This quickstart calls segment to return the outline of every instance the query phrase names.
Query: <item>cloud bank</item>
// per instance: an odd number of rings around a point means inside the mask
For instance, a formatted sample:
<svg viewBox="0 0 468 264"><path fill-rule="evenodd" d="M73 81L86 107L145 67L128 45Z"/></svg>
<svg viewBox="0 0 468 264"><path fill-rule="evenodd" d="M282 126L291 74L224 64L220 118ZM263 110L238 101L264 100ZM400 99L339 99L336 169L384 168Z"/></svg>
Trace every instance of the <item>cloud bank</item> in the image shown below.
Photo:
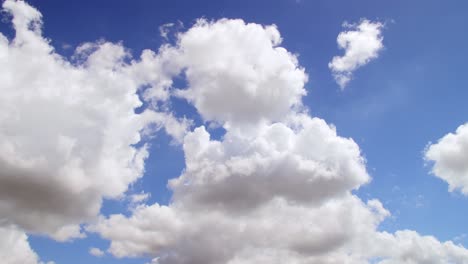
<svg viewBox="0 0 468 264"><path fill-rule="evenodd" d="M337 38L338 47L344 50L345 54L342 56L335 56L328 65L333 74L334 78L342 90L351 80L353 76L353 72L379 56L379 52L383 49L383 42L382 29L384 25L379 22L374 22L364 19L358 24L352 24L344 23L343 27L350 29L340 33Z"/></svg>

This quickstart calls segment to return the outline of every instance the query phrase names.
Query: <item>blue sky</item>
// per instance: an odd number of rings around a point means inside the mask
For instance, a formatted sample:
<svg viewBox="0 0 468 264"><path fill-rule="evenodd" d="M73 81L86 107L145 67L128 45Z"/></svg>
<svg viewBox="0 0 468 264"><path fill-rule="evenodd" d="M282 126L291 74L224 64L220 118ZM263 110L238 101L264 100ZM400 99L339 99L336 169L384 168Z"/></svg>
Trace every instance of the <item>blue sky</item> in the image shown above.
<svg viewBox="0 0 468 264"><path fill-rule="evenodd" d="M461 191L449 192L447 182L431 174L432 163L424 160L426 146L437 141L467 121L468 107L466 103L468 80L465 64L468 57L468 37L465 33L468 20L466 13L468 3L461 1L321 1L299 0L257 1L152 1L148 0L128 1L122 0L106 1L43 1L31 0L27 2L42 13L43 33L58 54L71 60L76 47L86 42L102 41L122 44L137 59L144 49L156 51L163 43L175 44L175 32L187 32L200 17L214 22L222 18L234 19L239 18L246 22L267 25L275 24L283 40L281 46L297 56L299 65L305 69L308 79L304 87L308 94L301 99L312 117L318 117L335 126L339 136L353 139L361 149L371 181L352 192L364 201L377 198L392 215L379 224L378 230L393 233L399 230L411 229L423 236L431 235L442 241L452 240L463 247L468 247L468 238L464 237L468 215L465 211L468 200ZM150 146L143 176L129 184L128 195L143 192L151 194L146 203L168 205L171 201L172 192L166 186L168 180L179 176L185 168L183 147L161 129L145 140ZM345 22L358 23L363 19L382 23L383 47L375 58L353 72L353 79L342 90L336 83L328 65L334 56L342 56L344 51L336 44L338 33L348 30L341 25ZM115 258L109 253L102 257L91 256L88 251L92 246L105 250L111 243L96 233L89 232L86 238L65 242L58 242L45 235L25 229L32 249L45 261L54 261L58 264L91 263L144 263L155 256L147 253L134 257ZM195 120L191 130L200 125L205 124L194 106L179 98L170 98L171 111L178 117L185 116ZM126 195L116 199L105 199L99 213L106 217L112 214L132 215ZM1 32L10 39L15 35L7 15L0 25ZM159 27L168 23L176 23L169 35L169 42L160 36ZM222 140L225 129L209 129L212 138ZM173 85L183 88L189 84L180 75Z"/></svg>

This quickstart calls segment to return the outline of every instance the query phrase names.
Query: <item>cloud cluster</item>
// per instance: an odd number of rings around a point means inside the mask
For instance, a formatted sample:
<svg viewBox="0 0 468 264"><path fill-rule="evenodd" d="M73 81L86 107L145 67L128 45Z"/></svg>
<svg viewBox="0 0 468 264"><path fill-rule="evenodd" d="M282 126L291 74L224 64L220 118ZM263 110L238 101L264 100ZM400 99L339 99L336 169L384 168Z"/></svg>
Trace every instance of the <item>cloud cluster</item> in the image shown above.
<svg viewBox="0 0 468 264"><path fill-rule="evenodd" d="M441 243L434 238L421 236L413 231L400 231L393 234L378 231L378 227L390 214L378 200L363 201L351 192L370 181L359 147L354 141L337 135L336 129L323 120L309 116L301 106L301 97L305 94L304 87L307 77L294 56L279 45L281 38L276 27L248 24L240 20L223 19L218 21L199 20L189 31L179 34L176 46L165 46L165 52L170 52L171 60L187 78L187 88L174 92L193 104L205 121L222 125L226 132L220 140L212 139L209 131L203 125L184 136L185 169L179 177L168 181L174 197L169 205L138 205L129 216L118 214L103 218L86 228L111 241L108 252L117 257L155 256L151 263L166 264L205 264L226 263L230 264L267 263L319 264L346 263L468 263L468 250L451 242Z"/></svg>
<svg viewBox="0 0 468 264"><path fill-rule="evenodd" d="M156 52L145 50L139 59L133 59L123 45L105 42L85 43L77 48L71 61L57 54L41 32L41 14L23 1L6 0L2 6L13 18L15 37L11 40L0 34L0 80L2 84L0 120L0 256L5 263L41 263L28 244L25 232L43 233L62 241L84 235L79 224L89 223L85 229L111 241L108 253L118 257L152 256L152 264L281 264L448 263L468 263L468 250L451 242L440 243L437 239L408 230L391 233L378 231L379 226L390 214L377 199L364 201L352 192L370 181L359 146L351 139L340 137L334 127L323 120L309 115L301 102L307 77L296 57L281 46L281 37L276 27L225 19L215 21L199 20L188 31L178 34L176 45L165 44ZM143 175L147 153L144 136L162 128L182 145L185 156L185 171L167 184L174 193L170 205L144 204L150 194L142 193L131 196L131 215L116 214L97 218L102 200L123 197L129 186ZM376 56L381 48L380 24L364 20L352 31L341 33L337 41L346 51L345 56L333 59L330 67L344 87L354 70ZM435 175L453 175L445 171L464 171L463 163L446 163L463 154L466 131L462 126L455 135L449 135L428 149L427 157L435 162ZM193 105L206 123L220 125L227 132L216 141L203 125L187 133L191 121L174 118L168 102L171 96L183 98ZM177 90L171 87L175 76L185 76L187 86ZM89 253L100 257L105 254L100 248L91 248Z"/></svg>
<svg viewBox="0 0 468 264"><path fill-rule="evenodd" d="M448 183L450 191L459 190L465 195L468 195L468 124L465 124L458 127L455 133L449 133L440 139L436 143L428 145L425 151L425 159L433 163L432 173Z"/></svg>
<svg viewBox="0 0 468 264"><path fill-rule="evenodd" d="M144 134L163 127L176 138L181 138L186 124L177 120L169 113L153 108L140 109L143 104L138 95L151 97L154 102L167 100L171 79L167 77L156 54L146 50L139 60L133 60L123 45L104 42L86 43L77 48L72 61L58 55L41 32L41 14L34 8L21 1L6 0L3 4L4 11L11 15L16 37L10 40L0 33L0 80L1 86L0 103L1 107L0 118L0 225L15 225L30 232L47 234L58 240L65 240L75 237L82 237L79 224L95 217L99 214L102 198L119 198L127 189L129 184L141 177L144 171L144 161L148 154L142 139Z"/></svg>
<svg viewBox="0 0 468 264"><path fill-rule="evenodd" d="M382 32L383 24L379 22L374 22L364 19L358 24L351 24L345 23L344 26L349 31L344 31L339 34L337 38L337 42L340 49L344 49L345 53L343 56L335 56L328 65L331 70L336 81L342 90L351 81L353 73L356 69L366 64L372 60L378 57L379 53L384 47L382 41L383 41Z"/></svg>

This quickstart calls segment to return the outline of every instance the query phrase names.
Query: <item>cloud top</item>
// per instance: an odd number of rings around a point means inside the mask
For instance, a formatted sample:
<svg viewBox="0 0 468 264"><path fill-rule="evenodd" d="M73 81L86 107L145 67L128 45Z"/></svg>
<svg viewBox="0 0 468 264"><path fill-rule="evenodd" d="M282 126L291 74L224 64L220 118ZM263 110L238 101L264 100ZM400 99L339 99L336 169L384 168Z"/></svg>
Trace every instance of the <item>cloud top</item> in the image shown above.
<svg viewBox="0 0 468 264"><path fill-rule="evenodd" d="M301 103L301 97L306 94L304 87L307 77L303 68L299 67L296 56L279 46L282 40L276 26L264 26L239 20L222 19L214 22L201 19L186 32L179 35L177 48L180 67L184 68L188 84L188 89L179 91L179 95L192 102L204 119L208 121L216 121L222 124L252 124L264 120L279 120L285 117L293 107L299 107Z"/></svg>

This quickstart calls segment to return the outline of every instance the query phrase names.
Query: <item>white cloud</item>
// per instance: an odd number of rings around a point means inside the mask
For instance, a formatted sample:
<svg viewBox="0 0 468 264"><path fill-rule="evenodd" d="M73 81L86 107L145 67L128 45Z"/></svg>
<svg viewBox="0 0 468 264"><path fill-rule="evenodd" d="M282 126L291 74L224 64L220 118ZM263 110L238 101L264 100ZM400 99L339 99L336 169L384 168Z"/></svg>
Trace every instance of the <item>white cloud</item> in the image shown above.
<svg viewBox="0 0 468 264"><path fill-rule="evenodd" d="M170 52L171 61L187 74L188 89L177 92L193 104L206 121L212 121L222 125L227 133L219 140L212 140L209 132L202 126L185 135L183 142L186 166L181 176L168 182L174 194L169 205L138 205L129 216L117 214L106 217L87 227L88 231L97 233L112 243L107 251L117 257L153 256L152 263L169 264L213 264L217 263L240 264L273 264L277 263L310 264L367 263L376 259L382 263L429 263L428 256L438 263L445 262L468 263L467 249L450 243L441 243L434 238L421 236L413 231L402 231L392 234L378 231L378 227L390 214L378 200L363 201L351 193L370 180L359 148L353 140L338 136L334 127L319 118L313 118L299 108L307 77L294 56L279 46L281 38L276 28L244 23L243 21L222 19L214 22L200 21L185 33L180 33L177 47L166 46L164 52Z"/></svg>
<svg viewBox="0 0 468 264"><path fill-rule="evenodd" d="M355 189L369 180L358 146L351 140L338 137L335 130L320 119L303 116L301 123L293 128L284 123L275 123L258 127L254 136L228 130L222 142L210 140L208 132L202 127L187 135L184 142L184 149L186 160L185 172L178 178L170 181L169 185L174 193L174 199L189 204L193 207L220 207L226 210L249 210L276 197L282 197L294 203L319 203L324 200L345 194L349 190Z"/></svg>
<svg viewBox="0 0 468 264"><path fill-rule="evenodd" d="M179 95L184 97L194 104L199 112L206 120L235 125L257 123L261 119L274 120L279 120L289 113L291 108L300 106L301 102L300 97L306 94L304 87L307 77L303 69L298 66L297 58L285 49L279 46L282 40L276 26L263 26L238 20L221 19L215 22L200 20L190 29L179 36L177 49L180 53L177 59L181 68L185 69L188 83L188 89L179 91Z"/></svg>
<svg viewBox="0 0 468 264"><path fill-rule="evenodd" d="M468 250L451 242L442 243L434 238L406 230L392 234L378 231L379 224L391 215L378 200L363 201L351 192L370 180L358 145L351 139L340 137L333 126L318 118L310 117L302 107L301 101L307 76L295 57L281 46L281 37L276 27L225 19L211 22L200 20L187 32L179 34L177 46L165 45L156 53L147 49L136 61L122 45L104 42L86 43L77 48L72 62L58 55L41 34L41 13L21 1L6 0L2 6L12 15L16 36L12 41L0 34L0 80L2 84L0 122L0 255L6 263L38 263L38 258L28 245L24 231L45 233L61 241L84 235L78 224L94 221L85 228L111 241L108 252L117 257L152 256L152 263L169 264L270 264L289 263L296 264L381 263L468 263ZM141 138L157 129L163 129L183 145L187 167L182 175L169 183L174 195L169 205L144 205L145 195L133 196L135 203L130 216L117 214L97 219L102 199L120 198L131 184L143 175L147 152ZM330 66L338 76L350 77L354 70L376 56L381 48L380 24L363 20L353 31L343 32L338 38L339 45L347 50L344 57L334 59ZM190 120L175 118L166 101L173 95L181 96L191 102L206 121L222 125L227 133L219 140L212 140L209 132L202 126L189 133ZM176 91L171 90L172 78L182 73L187 77L188 88ZM105 253L100 249L91 247L90 254L99 256ZM150 105L141 111L142 100ZM379 43L368 44L369 39ZM20 226L12 229L10 223Z"/></svg>
<svg viewBox="0 0 468 264"><path fill-rule="evenodd" d="M141 192L143 193L135 194L131 195L130 198L130 202L133 204L139 204L146 201L151 195L149 193L145 193Z"/></svg>
<svg viewBox="0 0 468 264"><path fill-rule="evenodd" d="M433 162L432 174L442 179L448 183L450 191L459 190L464 194L468 196L468 124L464 124L457 128L456 133L449 133L440 139L436 143L428 145L425 151L425 160Z"/></svg>
<svg viewBox="0 0 468 264"><path fill-rule="evenodd" d="M89 254L90 254L96 257L101 257L105 255L105 254L102 250L98 248L93 247L89 249Z"/></svg>
<svg viewBox="0 0 468 264"><path fill-rule="evenodd" d="M468 263L468 250L451 242L440 242L433 237L420 235L413 231L408 230L398 231L394 234L375 231L379 223L389 214L377 200L370 200L366 206L357 197L348 195L340 200L331 200L318 207L310 207L290 204L283 199L278 198L253 211L243 214L233 214L216 210L193 210L182 205L161 206L156 204L151 206L141 206L129 219L122 215L114 215L93 227L93 231L99 231L101 236L112 241L109 252L118 257L150 255L158 256L154 262L162 264L201 263L207 264L216 263L243 264L252 263L301 263L305 264L342 263L377 263L381 264L400 263L410 264L425 263ZM372 259L381 259L377 262L371 262Z"/></svg>
<svg viewBox="0 0 468 264"><path fill-rule="evenodd" d="M145 51L139 60L134 60L122 45L104 42L86 43L77 48L72 62L60 56L41 34L41 14L23 1L6 0L3 4L4 10L12 15L14 28L16 32L15 39L9 40L0 33L0 80L2 84L0 98L0 205L1 223L14 224L28 231L47 234L60 241L83 236L78 225L97 216L103 199L118 198L123 195L129 185L141 177L144 171L144 161L148 155L146 145L142 144L142 136L154 129L163 128L177 139L181 140L190 122L186 120L178 120L168 111L158 112L158 102L167 100L169 95L168 89L172 82L169 76L170 66L162 68L162 59L150 51ZM140 90L145 97L151 97L152 107L137 114L135 110L143 104L137 94ZM139 89L150 86L144 91Z"/></svg>
<svg viewBox="0 0 468 264"><path fill-rule="evenodd" d="M420 236L417 232L409 230L401 230L403 231L398 231L394 234L390 234L385 232L379 234L373 242L376 244L370 246L368 250L373 251L383 259L377 264L414 264L425 263L429 264L448 263L459 263L464 264L468 263L468 251L460 245L457 245L450 241L441 243L435 238L431 236Z"/></svg>
<svg viewBox="0 0 468 264"><path fill-rule="evenodd" d="M41 264L42 262L39 263L39 259L36 253L30 248L27 235L23 232L12 226L4 226L0 228L0 258L2 263L9 264Z"/></svg>
<svg viewBox="0 0 468 264"><path fill-rule="evenodd" d="M352 24L344 23L344 27L350 30L341 32L337 38L338 47L345 50L345 54L342 56L335 56L328 65L331 70L336 81L343 90L350 80L351 81L353 73L356 69L366 64L372 60L377 58L380 51L384 48L382 41L383 41L382 32L383 24L379 22L374 22L364 19L358 24Z"/></svg>

